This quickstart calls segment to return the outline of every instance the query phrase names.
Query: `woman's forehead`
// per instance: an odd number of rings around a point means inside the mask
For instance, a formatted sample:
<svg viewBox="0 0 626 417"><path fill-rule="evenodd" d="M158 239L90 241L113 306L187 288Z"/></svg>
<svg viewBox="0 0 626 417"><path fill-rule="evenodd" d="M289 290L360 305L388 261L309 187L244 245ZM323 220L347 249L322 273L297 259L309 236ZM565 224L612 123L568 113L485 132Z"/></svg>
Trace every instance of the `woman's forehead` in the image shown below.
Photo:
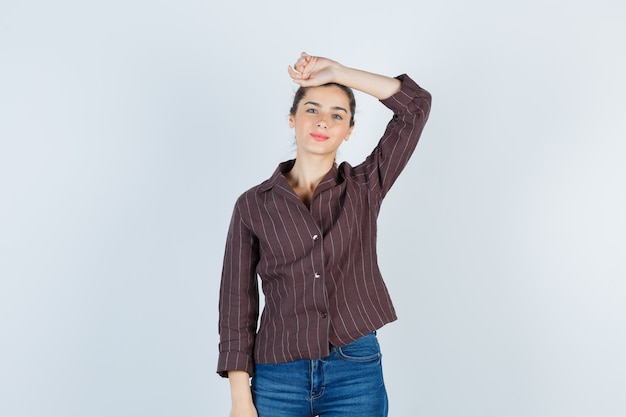
<svg viewBox="0 0 626 417"><path fill-rule="evenodd" d="M345 106L349 107L349 99L346 93L341 88L331 85L329 86L324 86L310 87L306 92L301 102L303 104L309 101L313 101L321 105L338 106Z"/></svg>

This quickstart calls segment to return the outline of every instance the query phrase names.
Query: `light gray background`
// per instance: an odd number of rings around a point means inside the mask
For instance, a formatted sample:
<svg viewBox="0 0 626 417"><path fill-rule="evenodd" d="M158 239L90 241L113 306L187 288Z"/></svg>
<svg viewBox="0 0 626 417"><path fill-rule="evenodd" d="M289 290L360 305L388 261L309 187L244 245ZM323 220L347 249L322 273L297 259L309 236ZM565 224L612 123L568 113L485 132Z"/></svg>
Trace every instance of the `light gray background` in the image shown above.
<svg viewBox="0 0 626 417"><path fill-rule="evenodd" d="M13 417L227 416L229 408L228 383L214 374L217 354L217 297L225 235L234 201L240 193L269 176L279 161L293 157L293 136L287 125L287 112L295 87L285 71L302 50L340 60L344 64L391 75L407 72L434 95L433 112L414 157L384 204L380 220L380 262L401 319L380 331L392 416L524 417L626 416L626 270L625 125L626 93L624 48L626 12L623 1L362 1L268 2L246 1L0 1L0 416ZM357 129L339 156L356 164L369 152L391 114L370 97L358 95Z"/></svg>

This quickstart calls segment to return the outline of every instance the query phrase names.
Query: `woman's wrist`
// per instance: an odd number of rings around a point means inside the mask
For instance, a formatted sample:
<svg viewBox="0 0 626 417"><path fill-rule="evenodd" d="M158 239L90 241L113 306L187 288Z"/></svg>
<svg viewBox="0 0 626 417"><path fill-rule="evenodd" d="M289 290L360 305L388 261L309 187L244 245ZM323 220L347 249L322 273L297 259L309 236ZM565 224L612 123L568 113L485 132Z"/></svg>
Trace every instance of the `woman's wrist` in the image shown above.
<svg viewBox="0 0 626 417"><path fill-rule="evenodd" d="M337 61L333 71L334 77L333 83L334 82L342 85L349 86L350 78L350 73L353 69L342 64Z"/></svg>
<svg viewBox="0 0 626 417"><path fill-rule="evenodd" d="M230 384L231 398L233 404L236 404L252 402L252 397L249 382L249 374L244 371L229 371L228 376Z"/></svg>

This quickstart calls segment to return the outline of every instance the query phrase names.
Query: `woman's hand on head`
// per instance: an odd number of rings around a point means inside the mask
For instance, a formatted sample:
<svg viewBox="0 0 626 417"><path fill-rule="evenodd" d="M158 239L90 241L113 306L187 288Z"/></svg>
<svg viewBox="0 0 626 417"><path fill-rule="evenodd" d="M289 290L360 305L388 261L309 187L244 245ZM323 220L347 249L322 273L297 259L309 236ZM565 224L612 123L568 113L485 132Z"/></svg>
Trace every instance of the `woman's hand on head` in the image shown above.
<svg viewBox="0 0 626 417"><path fill-rule="evenodd" d="M304 51L293 66L288 66L288 72L294 82L304 87L323 85L335 81L336 73L340 67L340 63L326 58L308 55Z"/></svg>
<svg viewBox="0 0 626 417"><path fill-rule="evenodd" d="M333 82L339 84L352 88L373 96L380 100L388 98L399 91L401 87L401 81L398 79L345 66L335 61L326 58L313 56L303 52L293 66L288 66L288 72L294 82L304 87L313 87Z"/></svg>

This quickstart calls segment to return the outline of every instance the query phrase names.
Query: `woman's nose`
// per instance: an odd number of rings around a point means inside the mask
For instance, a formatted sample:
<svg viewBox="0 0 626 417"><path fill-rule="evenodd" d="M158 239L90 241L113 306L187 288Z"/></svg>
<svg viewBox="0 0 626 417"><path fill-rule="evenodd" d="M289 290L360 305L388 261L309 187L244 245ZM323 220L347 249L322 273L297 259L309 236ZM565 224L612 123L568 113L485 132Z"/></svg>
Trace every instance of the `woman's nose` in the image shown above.
<svg viewBox="0 0 626 417"><path fill-rule="evenodd" d="M317 125L317 127L324 128L328 127L327 126L327 122L326 120L323 116L318 120Z"/></svg>

